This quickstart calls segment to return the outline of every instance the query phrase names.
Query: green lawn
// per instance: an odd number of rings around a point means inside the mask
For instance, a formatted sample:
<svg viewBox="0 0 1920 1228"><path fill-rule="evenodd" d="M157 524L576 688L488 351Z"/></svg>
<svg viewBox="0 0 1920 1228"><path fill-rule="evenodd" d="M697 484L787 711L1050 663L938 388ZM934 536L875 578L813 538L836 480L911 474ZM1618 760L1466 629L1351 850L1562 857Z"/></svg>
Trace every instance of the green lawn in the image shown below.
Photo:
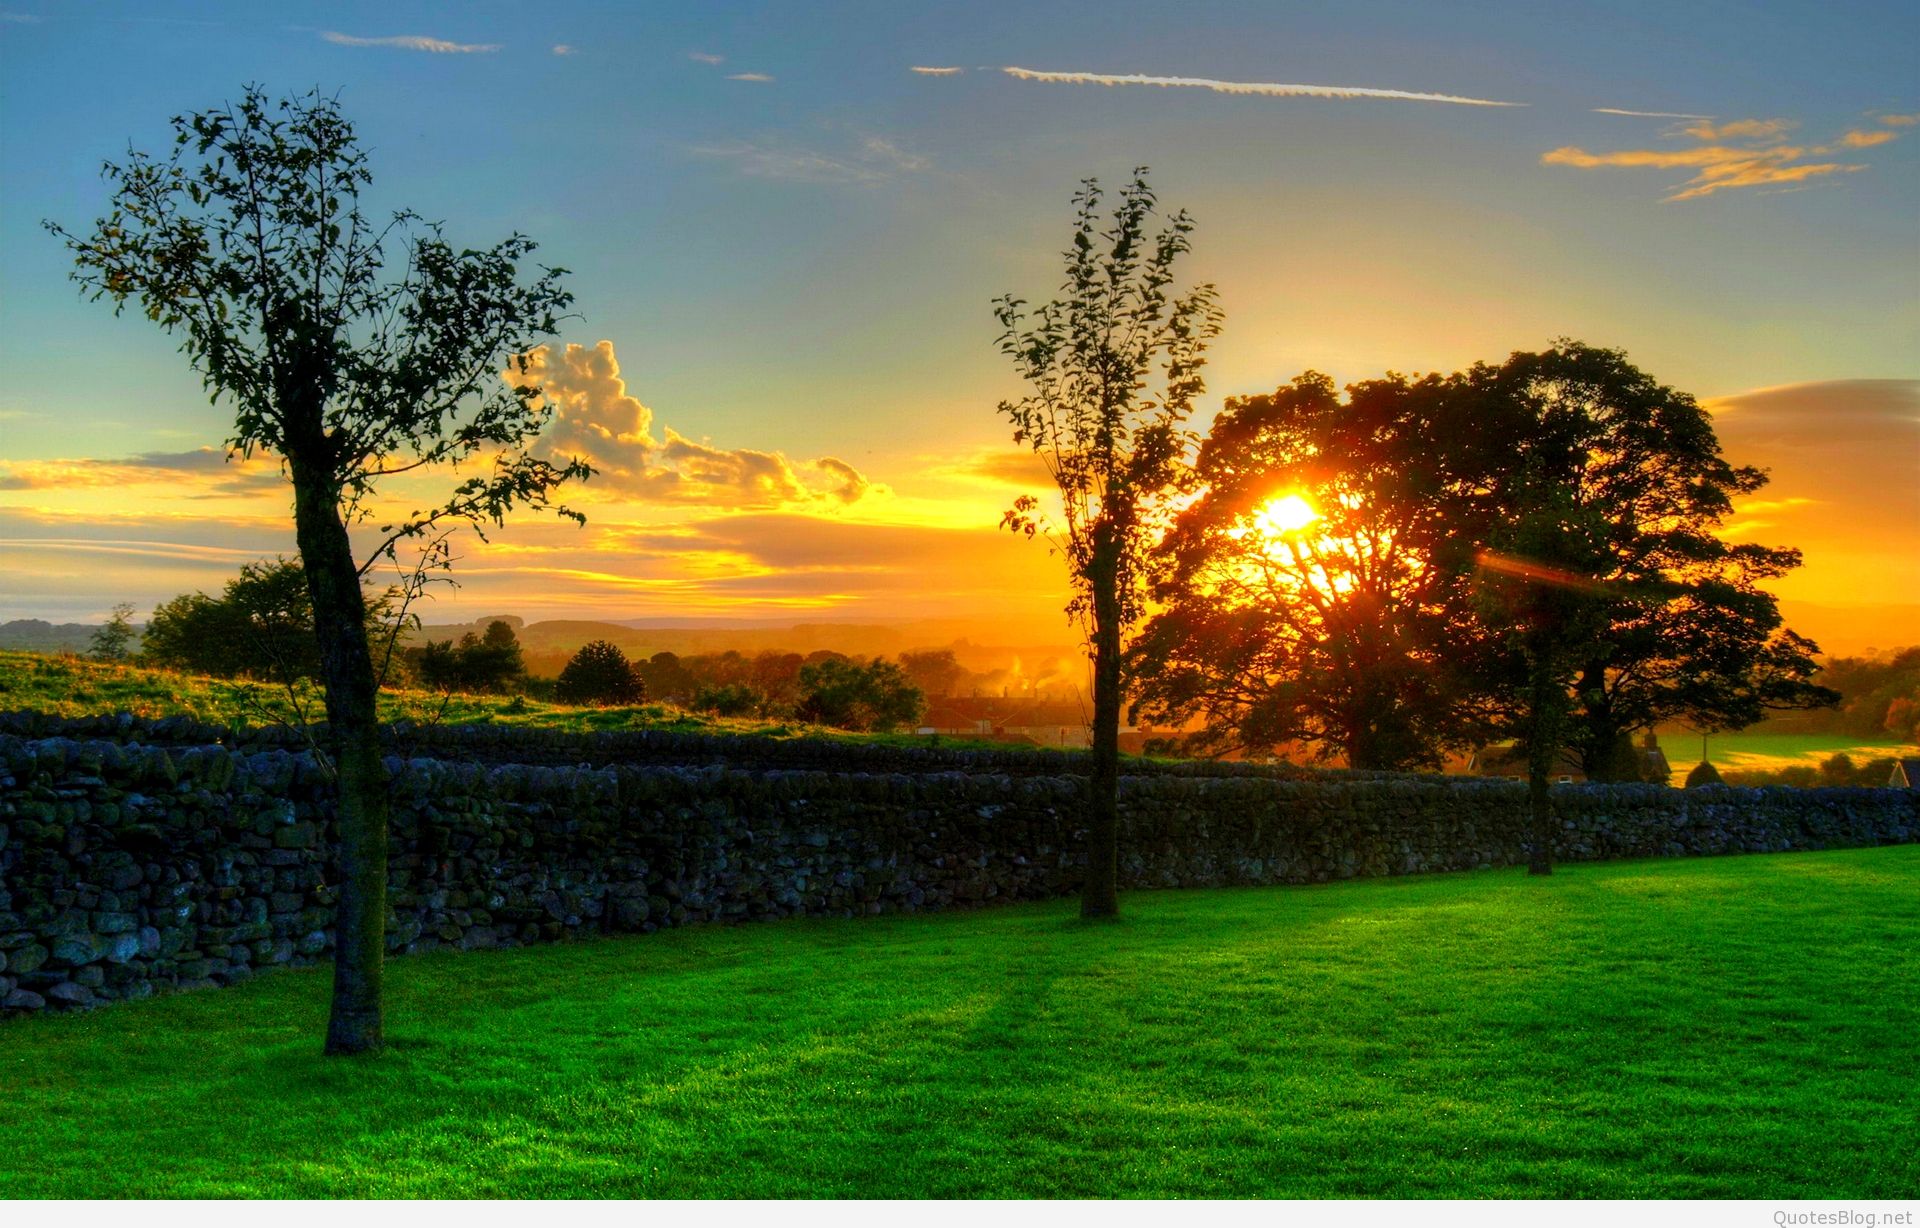
<svg viewBox="0 0 1920 1228"><path fill-rule="evenodd" d="M321 968L78 1015L0 1022L0 1196L1300 1196L1897 1197L1920 1189L1920 846L1873 850L1572 866L1543 881L1511 871L1288 888L1131 894L1123 922L1085 925L1065 902L930 916L712 927L551 947L402 959L389 965L392 1049L377 1060L329 1061L316 1056L328 982Z"/></svg>

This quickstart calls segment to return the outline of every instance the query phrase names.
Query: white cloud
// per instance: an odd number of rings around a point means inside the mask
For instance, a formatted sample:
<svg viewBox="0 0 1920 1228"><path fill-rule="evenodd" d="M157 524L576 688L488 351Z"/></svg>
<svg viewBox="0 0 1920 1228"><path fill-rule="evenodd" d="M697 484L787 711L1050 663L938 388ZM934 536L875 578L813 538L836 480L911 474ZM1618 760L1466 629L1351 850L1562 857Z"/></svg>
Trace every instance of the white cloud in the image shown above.
<svg viewBox="0 0 1920 1228"><path fill-rule="evenodd" d="M1139 85L1166 88L1197 88L1225 94L1279 97L1308 97L1334 99L1372 99L1425 102L1488 107L1515 107L1527 104L1451 95L1369 87L1221 81L1215 79L1079 72L1051 72L1009 66L1002 69L1005 74L1021 80L1053 83L1119 86Z"/></svg>
<svg viewBox="0 0 1920 1228"><path fill-rule="evenodd" d="M569 56L574 54L578 51L575 46L568 44L556 44L551 49L551 53L556 56Z"/></svg>
<svg viewBox="0 0 1920 1228"><path fill-rule="evenodd" d="M729 74L727 79L736 81L760 83L770 83L776 79L772 76L767 74L754 72Z"/></svg>
<svg viewBox="0 0 1920 1228"><path fill-rule="evenodd" d="M961 74L965 71L963 67L957 66L911 66L910 71L916 74L928 76L952 76Z"/></svg>
<svg viewBox="0 0 1920 1228"><path fill-rule="evenodd" d="M611 342L603 340L591 348L569 343L561 352L544 345L528 354L526 372L506 372L509 382L538 389L555 414L542 446L557 457L585 457L598 471L588 486L637 501L704 504L732 508L767 508L848 504L884 490L845 462L831 456L796 463L779 451L721 447L662 426L662 438L653 437L654 413L629 392Z"/></svg>
<svg viewBox="0 0 1920 1228"><path fill-rule="evenodd" d="M1649 111L1602 107L1592 109L1593 113L1633 117L1682 119L1691 120L1712 120L1714 116L1697 114L1656 111Z"/></svg>
<svg viewBox="0 0 1920 1228"><path fill-rule="evenodd" d="M718 65L725 62L725 56L695 51L688 53L688 58L693 61L710 65Z"/></svg>
<svg viewBox="0 0 1920 1228"><path fill-rule="evenodd" d="M691 152L702 157L728 161L749 177L801 182L875 184L889 181L900 175L926 171L932 166L929 160L879 136L860 136L850 149L827 152L768 139L692 147Z"/></svg>
<svg viewBox="0 0 1920 1228"><path fill-rule="evenodd" d="M328 42L344 46L389 47L439 54L469 54L498 52L502 44L463 44L421 35L407 35L376 37L360 37L333 31L321 31L320 36Z"/></svg>

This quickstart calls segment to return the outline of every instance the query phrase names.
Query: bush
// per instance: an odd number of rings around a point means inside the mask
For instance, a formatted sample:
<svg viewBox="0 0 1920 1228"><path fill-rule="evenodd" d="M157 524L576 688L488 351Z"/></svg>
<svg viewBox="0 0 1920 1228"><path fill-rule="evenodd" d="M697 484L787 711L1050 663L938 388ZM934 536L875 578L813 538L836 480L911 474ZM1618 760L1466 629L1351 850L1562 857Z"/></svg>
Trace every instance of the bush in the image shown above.
<svg viewBox="0 0 1920 1228"><path fill-rule="evenodd" d="M718 686L705 686L698 689L691 700L694 710L710 712L723 717L738 717L753 713L759 705L762 697L758 692L748 685L736 683Z"/></svg>
<svg viewBox="0 0 1920 1228"><path fill-rule="evenodd" d="M1724 783L1718 771L1710 761L1702 760L1688 773L1684 787L1691 788L1712 785L1720 785Z"/></svg>
<svg viewBox="0 0 1920 1228"><path fill-rule="evenodd" d="M645 685L639 673L618 647L606 641L593 641L583 646L569 661L560 674L555 690L555 699L562 704L610 706L637 704L645 698Z"/></svg>
<svg viewBox="0 0 1920 1228"><path fill-rule="evenodd" d="M136 636L130 620L135 607L129 603L121 603L114 606L109 619L95 631L91 639L88 656L97 661L118 663L128 661L130 646Z"/></svg>

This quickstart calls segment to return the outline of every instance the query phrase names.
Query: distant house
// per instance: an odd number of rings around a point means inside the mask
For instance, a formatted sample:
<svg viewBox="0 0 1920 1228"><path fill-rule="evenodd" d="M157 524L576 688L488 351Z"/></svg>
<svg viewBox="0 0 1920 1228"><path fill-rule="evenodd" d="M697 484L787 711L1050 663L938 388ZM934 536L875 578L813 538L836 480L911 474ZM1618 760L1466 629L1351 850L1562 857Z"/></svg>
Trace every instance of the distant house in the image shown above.
<svg viewBox="0 0 1920 1228"><path fill-rule="evenodd" d="M1889 786L1897 788L1920 789L1920 758L1906 758L1895 760L1889 779Z"/></svg>
<svg viewBox="0 0 1920 1228"><path fill-rule="evenodd" d="M1011 742L1057 748L1086 748L1091 742L1090 711L1079 702L1012 696L976 696L968 697L943 697L934 701L917 728L918 734Z"/></svg>

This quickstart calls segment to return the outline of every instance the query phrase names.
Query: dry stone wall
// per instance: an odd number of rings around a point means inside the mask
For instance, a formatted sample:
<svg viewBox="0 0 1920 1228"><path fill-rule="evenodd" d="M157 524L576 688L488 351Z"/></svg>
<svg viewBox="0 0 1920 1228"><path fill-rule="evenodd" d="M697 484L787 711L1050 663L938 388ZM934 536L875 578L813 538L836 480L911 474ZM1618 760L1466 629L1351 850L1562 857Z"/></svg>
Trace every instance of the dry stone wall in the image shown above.
<svg viewBox="0 0 1920 1228"><path fill-rule="evenodd" d="M1027 770L814 770L725 761L558 766L394 756L390 944L394 951L488 947L685 924L809 915L850 916L1061 896L1078 889L1082 779ZM0 1012L72 1008L242 980L264 969L328 958L335 877L325 778L304 752L0 733ZM1291 883L1508 865L1524 860L1525 790L1515 782L1438 777L1290 778L1274 773L1132 775L1122 780L1122 874L1134 888ZM1563 859L1588 859L1794 850L1907 842L1920 838L1920 790L1673 789L1635 785L1557 788Z"/></svg>

